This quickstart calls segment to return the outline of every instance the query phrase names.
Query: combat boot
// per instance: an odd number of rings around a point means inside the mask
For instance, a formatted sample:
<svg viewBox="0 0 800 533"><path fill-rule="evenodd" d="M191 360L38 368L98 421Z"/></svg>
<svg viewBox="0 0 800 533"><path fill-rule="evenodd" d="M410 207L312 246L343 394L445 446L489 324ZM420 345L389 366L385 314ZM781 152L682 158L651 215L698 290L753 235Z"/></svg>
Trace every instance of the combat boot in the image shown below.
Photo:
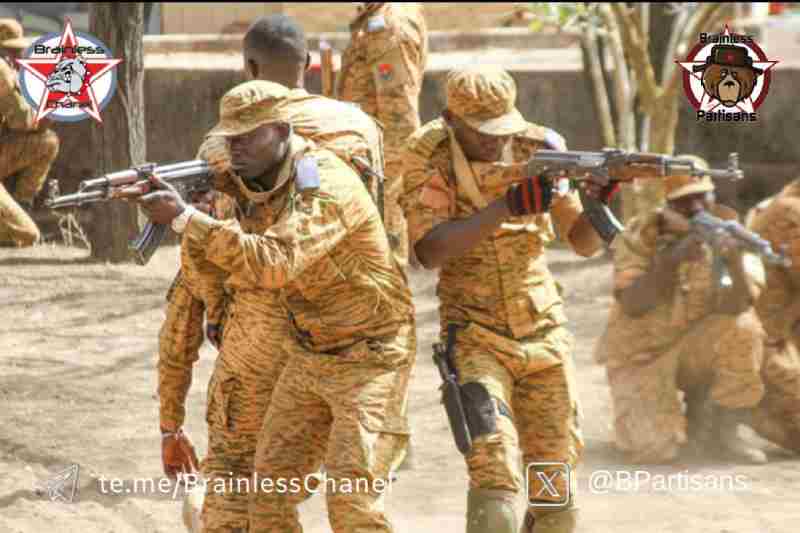
<svg viewBox="0 0 800 533"><path fill-rule="evenodd" d="M739 436L738 427L740 423L749 425L752 413L752 409L729 409L717 405L713 406L713 448L720 458L740 463L763 464L767 462L766 454L761 450L749 445Z"/></svg>
<svg viewBox="0 0 800 533"><path fill-rule="evenodd" d="M525 517L520 533L574 533L577 529L577 523L578 507L568 507L555 510L537 510L535 514L529 509Z"/></svg>
<svg viewBox="0 0 800 533"><path fill-rule="evenodd" d="M518 533L518 524L515 509L516 494L512 491L484 489L470 489L468 494L467 517L466 533Z"/></svg>

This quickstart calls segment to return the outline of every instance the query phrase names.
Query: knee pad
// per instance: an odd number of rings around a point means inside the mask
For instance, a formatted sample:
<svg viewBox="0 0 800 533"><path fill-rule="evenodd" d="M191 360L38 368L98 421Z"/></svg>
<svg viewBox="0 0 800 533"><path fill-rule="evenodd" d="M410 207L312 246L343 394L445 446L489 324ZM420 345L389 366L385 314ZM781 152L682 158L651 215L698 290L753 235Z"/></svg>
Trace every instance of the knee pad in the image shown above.
<svg viewBox="0 0 800 533"><path fill-rule="evenodd" d="M577 529L577 524L578 508L574 506L570 505L566 507L554 509L541 509L529 510L526 514L525 521L520 533L574 533Z"/></svg>
<svg viewBox="0 0 800 533"><path fill-rule="evenodd" d="M515 511L515 504L516 494L512 491L484 489L470 489L468 494L467 521L466 533L518 533L517 517Z"/></svg>

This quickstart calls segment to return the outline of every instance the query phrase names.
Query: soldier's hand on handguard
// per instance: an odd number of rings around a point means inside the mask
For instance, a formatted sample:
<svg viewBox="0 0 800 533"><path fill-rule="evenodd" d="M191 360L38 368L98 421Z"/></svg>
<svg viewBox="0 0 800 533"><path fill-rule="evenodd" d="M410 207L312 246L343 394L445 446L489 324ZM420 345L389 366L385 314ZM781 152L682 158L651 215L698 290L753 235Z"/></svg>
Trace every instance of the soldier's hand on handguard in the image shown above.
<svg viewBox="0 0 800 533"><path fill-rule="evenodd" d="M716 244L717 252L724 258L730 260L736 260L741 258L743 254L741 249L738 245L736 239L729 235L725 234L719 238Z"/></svg>
<svg viewBox="0 0 800 533"><path fill-rule="evenodd" d="M199 461L194 447L188 436L181 428L174 432L162 432L162 464L164 473L167 477L175 479L180 474L196 473L199 469Z"/></svg>
<svg viewBox="0 0 800 533"><path fill-rule="evenodd" d="M137 201L141 206L146 216L152 221L158 224L170 224L174 218L181 214L186 208L186 204L177 192L173 186L163 180L155 174L151 174L148 178L154 189L156 190L138 198Z"/></svg>
<svg viewBox="0 0 800 533"><path fill-rule="evenodd" d="M515 216L527 215L548 212L553 196L553 185L551 180L543 176L533 176L509 187L506 193L506 203L511 214Z"/></svg>

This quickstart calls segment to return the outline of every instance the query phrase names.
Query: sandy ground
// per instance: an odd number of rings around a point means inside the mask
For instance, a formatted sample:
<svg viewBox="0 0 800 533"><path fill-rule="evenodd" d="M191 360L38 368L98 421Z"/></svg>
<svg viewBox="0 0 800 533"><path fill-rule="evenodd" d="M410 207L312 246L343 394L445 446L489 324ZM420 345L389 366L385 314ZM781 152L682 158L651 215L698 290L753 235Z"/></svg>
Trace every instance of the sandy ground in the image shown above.
<svg viewBox="0 0 800 533"><path fill-rule="evenodd" d="M45 245L25 250L0 249L0 478L0 532L112 533L181 531L180 504L168 493L142 493L147 479L157 484L161 476L156 390L157 332L164 315L164 295L178 264L176 247L161 249L147 268L86 263L84 250ZM611 410L604 370L592 362L592 349L603 328L610 300L610 264L603 258L583 261L559 249L549 252L554 272L565 286L570 326L578 340L575 351L587 449L579 475L579 499L582 510L582 532L761 533L797 531L800 515L796 494L800 484L800 460L760 441L768 450L772 463L761 467L729 465L712 460L663 467L629 467L611 445ZM463 462L452 441L437 390L440 380L431 360L431 346L438 327L434 274L414 271L411 276L418 315L419 351L410 404L416 469L402 472L390 491L387 507L398 531L463 531L467 479ZM216 353L207 343L202 350L189 400L187 429L202 454L206 449L205 390ZM81 466L75 503L52 502L33 488L73 463ZM329 531L322 494L300 508L307 532ZM605 470L621 480L603 495L589 480L605 479ZM639 476L638 490L625 480ZM124 480L122 487L110 485L113 478Z"/></svg>

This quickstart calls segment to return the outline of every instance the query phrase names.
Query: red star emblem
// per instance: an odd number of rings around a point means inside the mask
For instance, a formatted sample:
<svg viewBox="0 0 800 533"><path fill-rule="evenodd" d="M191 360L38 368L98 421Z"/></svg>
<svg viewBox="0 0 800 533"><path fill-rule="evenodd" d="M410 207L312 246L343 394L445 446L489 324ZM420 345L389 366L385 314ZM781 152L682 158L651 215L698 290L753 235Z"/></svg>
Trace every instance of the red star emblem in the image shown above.
<svg viewBox="0 0 800 533"><path fill-rule="evenodd" d="M731 62L733 62L734 58L733 54L732 53L728 53L727 55L726 53L726 61L730 63Z"/></svg>
<svg viewBox="0 0 800 533"><path fill-rule="evenodd" d="M122 62L122 59L88 59L76 53L75 49L79 45L72 28L71 22L68 18L58 46L60 50L58 54L48 58L26 59L17 59L17 63L24 69L46 85L38 105L37 114L35 118L36 123L49 114L57 110L60 104L64 104L68 102L81 109L102 124L98 102L92 84ZM53 73L61 66L62 62L70 59L77 59L83 73L80 86L73 84L74 90L66 92L48 89L48 81ZM75 71L66 74L69 81L73 75Z"/></svg>

